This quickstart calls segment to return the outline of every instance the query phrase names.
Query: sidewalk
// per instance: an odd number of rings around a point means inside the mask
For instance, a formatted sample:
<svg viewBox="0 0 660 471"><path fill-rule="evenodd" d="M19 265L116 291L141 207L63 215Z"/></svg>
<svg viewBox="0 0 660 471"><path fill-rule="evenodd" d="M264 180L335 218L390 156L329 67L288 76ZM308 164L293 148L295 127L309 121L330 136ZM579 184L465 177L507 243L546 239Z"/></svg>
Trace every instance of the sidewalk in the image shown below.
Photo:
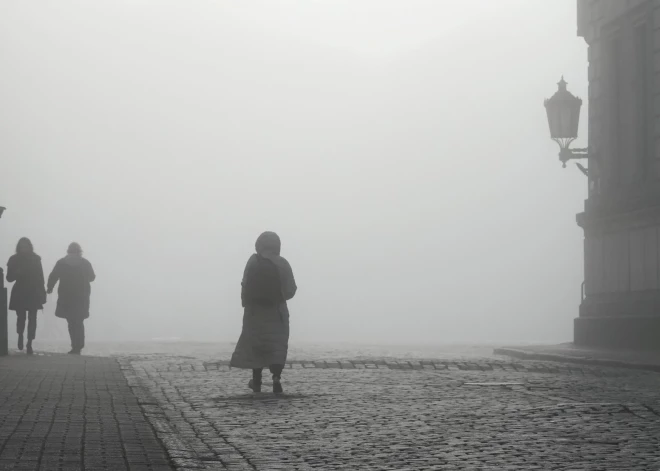
<svg viewBox="0 0 660 471"><path fill-rule="evenodd" d="M201 358L150 354L105 358L51 354L30 356L17 355L0 359L0 470L195 470L266 471L357 470L471 470L482 469L529 471L534 469L575 470L607 469L657 471L660 467L660 451L657 446L660 435L660 375L644 371L532 361L511 361L491 357L478 359L394 360L290 361L283 374L285 394L273 395L266 377L263 394L254 394L246 387L250 372L228 368L226 357L210 361ZM560 346L560 353L571 347Z"/></svg>
<svg viewBox="0 0 660 471"><path fill-rule="evenodd" d="M570 343L555 345L542 345L495 348L494 354L507 356L519 359L528 360L553 361L567 363L574 363L597 366L619 367L651 371L660 372L660 352L646 351L612 350L580 347Z"/></svg>
<svg viewBox="0 0 660 471"><path fill-rule="evenodd" d="M172 470L165 450L143 413L118 364L115 359L51 354L29 356L22 354L0 358L0 470L72 470Z"/></svg>

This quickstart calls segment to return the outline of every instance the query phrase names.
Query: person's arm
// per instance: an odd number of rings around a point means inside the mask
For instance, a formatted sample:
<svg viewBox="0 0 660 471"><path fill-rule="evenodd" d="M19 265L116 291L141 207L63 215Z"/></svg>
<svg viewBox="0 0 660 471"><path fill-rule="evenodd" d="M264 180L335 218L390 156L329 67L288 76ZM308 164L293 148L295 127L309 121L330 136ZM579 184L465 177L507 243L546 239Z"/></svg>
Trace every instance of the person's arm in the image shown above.
<svg viewBox="0 0 660 471"><path fill-rule="evenodd" d="M16 281L18 275L16 267L15 259L13 257L9 259L7 266L7 273L6 278L8 282L12 282Z"/></svg>
<svg viewBox="0 0 660 471"><path fill-rule="evenodd" d="M38 261L38 272L37 274L39 282L39 286L45 291L45 280L43 268L42 263L40 258Z"/></svg>
<svg viewBox="0 0 660 471"><path fill-rule="evenodd" d="M50 294L52 293L55 286L59 280L60 278L60 262L58 261L50 274L48 278L47 289L47 293Z"/></svg>
<svg viewBox="0 0 660 471"><path fill-rule="evenodd" d="M246 307L247 303L247 296L245 290L245 284L247 276L249 270L256 262L256 254L253 254L249 259L246 265L241 283L241 295L242 307Z"/></svg>
<svg viewBox="0 0 660 471"><path fill-rule="evenodd" d="M91 263L88 262L87 264L88 268L88 274L87 272L88 280L89 282L93 282L95 280L96 276L92 266Z"/></svg>
<svg viewBox="0 0 660 471"><path fill-rule="evenodd" d="M285 263L284 266L286 271L285 278L285 282L283 283L282 290L285 301L288 301L294 297L297 291L297 287L293 273L290 264L284 258Z"/></svg>

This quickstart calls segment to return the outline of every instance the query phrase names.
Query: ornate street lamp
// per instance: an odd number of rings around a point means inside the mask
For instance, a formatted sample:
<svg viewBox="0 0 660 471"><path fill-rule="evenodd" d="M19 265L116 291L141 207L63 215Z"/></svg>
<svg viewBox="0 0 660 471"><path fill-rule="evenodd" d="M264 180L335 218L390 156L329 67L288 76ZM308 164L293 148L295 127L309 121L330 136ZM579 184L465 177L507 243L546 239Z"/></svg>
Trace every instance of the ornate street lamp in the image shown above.
<svg viewBox="0 0 660 471"><path fill-rule="evenodd" d="M580 148L570 149L570 145L578 137L578 130L580 110L582 104L582 100L570 93L567 89L567 83L562 76L558 86L558 90L550 99L546 99L544 103L546 109L551 138L558 144L560 149L559 158L565 168L568 161L574 159L581 159L588 158L588 148ZM581 164L576 165L586 174L586 170Z"/></svg>

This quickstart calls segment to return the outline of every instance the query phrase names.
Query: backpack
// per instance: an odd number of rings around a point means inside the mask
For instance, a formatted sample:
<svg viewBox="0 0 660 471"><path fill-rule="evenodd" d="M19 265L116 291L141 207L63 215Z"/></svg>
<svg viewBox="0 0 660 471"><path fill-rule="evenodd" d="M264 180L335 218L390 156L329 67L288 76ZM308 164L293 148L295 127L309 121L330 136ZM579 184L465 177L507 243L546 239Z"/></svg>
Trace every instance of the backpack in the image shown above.
<svg viewBox="0 0 660 471"><path fill-rule="evenodd" d="M255 263L249 268L243 285L242 296L244 305L250 304L254 304L266 306L274 306L283 301L279 271L276 265L270 260L257 254Z"/></svg>

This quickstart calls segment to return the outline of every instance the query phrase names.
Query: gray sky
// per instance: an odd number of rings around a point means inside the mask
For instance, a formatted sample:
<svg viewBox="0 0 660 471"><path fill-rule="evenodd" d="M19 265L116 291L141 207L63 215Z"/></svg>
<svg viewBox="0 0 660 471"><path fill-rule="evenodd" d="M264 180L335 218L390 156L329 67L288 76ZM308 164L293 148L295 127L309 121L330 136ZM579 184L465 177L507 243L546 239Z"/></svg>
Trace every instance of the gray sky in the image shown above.
<svg viewBox="0 0 660 471"><path fill-rule="evenodd" d="M48 273L73 239L81 243L96 270L88 335L92 339L144 339L163 337L203 340L236 340L241 330L240 278L257 236L264 230L277 230L297 279L300 294L290 304L292 341L343 341L367 343L410 343L564 341L572 339L572 319L577 316L582 278L582 235L574 220L586 196L586 178L573 167L562 169L547 129L543 100L553 94L563 73L572 91L584 99L581 146L586 146L587 73L586 43L577 36L574 0L395 0L176 1L172 0L3 0L0 4L0 173L0 204L9 208L0 222L0 258L5 264L20 236L31 237ZM67 327L53 319L55 296L47 305L39 337L62 336Z"/></svg>

